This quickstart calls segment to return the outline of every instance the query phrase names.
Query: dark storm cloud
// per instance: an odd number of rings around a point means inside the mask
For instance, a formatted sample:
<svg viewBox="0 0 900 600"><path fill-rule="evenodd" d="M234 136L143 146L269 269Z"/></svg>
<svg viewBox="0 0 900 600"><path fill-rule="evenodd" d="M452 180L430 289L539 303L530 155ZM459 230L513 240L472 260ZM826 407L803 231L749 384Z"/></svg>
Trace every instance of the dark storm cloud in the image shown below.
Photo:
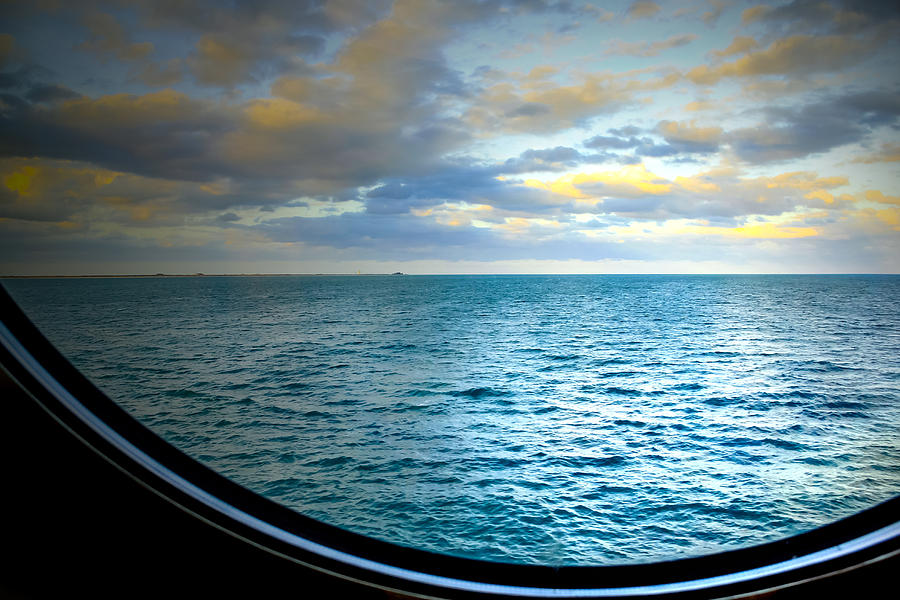
<svg viewBox="0 0 900 600"><path fill-rule="evenodd" d="M384 179L381 185L368 192L364 199L367 212L374 214L399 214L408 213L410 209L434 206L446 202L465 202L487 204L510 211L544 212L557 210L560 206L560 199L553 200L544 192L530 188L510 184L497 178L502 174L511 172L509 162L499 165L486 165L473 161L458 160L446 163L426 174L416 177Z"/></svg>
<svg viewBox="0 0 900 600"><path fill-rule="evenodd" d="M532 117L550 113L550 107L544 104L531 102L522 104L504 114L507 118L522 117Z"/></svg>
<svg viewBox="0 0 900 600"><path fill-rule="evenodd" d="M134 238L123 234L99 234L87 231L62 231L52 226L25 222L10 222L0 237L0 274L79 274L100 272L125 273L145 272L154 273L161 270L158 265L166 264L174 265L169 272L184 272L184 266L194 261L227 261L241 258L242 250L226 245L225 240L216 240L200 245L164 245L155 240ZM267 253L263 249L260 254L264 259Z"/></svg>
<svg viewBox="0 0 900 600"><path fill-rule="evenodd" d="M38 84L29 89L25 96L27 100L34 103L53 102L65 100L79 97L80 95L72 90L64 86L56 84Z"/></svg>
<svg viewBox="0 0 900 600"><path fill-rule="evenodd" d="M803 32L832 33L856 33L869 29L883 26L887 22L900 20L900 4L893 1L871 0L841 0L829 2L824 0L795 0L784 5L773 7L762 5L744 12L744 21L759 21L766 24L774 31L784 34Z"/></svg>
<svg viewBox="0 0 900 600"><path fill-rule="evenodd" d="M752 163L776 162L826 152L830 149L862 141L876 127L896 124L900 115L900 95L883 91L871 91L848 94L799 107L771 107L763 110L765 120L756 127L741 129L730 132L726 137L738 157Z"/></svg>
<svg viewBox="0 0 900 600"><path fill-rule="evenodd" d="M884 90L870 90L829 97L809 104L797 106L773 106L761 109L762 121L756 126L725 132L713 127L694 127L662 121L652 133L663 137L663 143L649 136L637 137L644 130L631 126L607 131L611 135L598 135L583 141L584 146L597 149L632 150L636 156L667 158L674 161L694 161L693 155L706 155L719 151L723 144L728 144L740 159L753 163L777 162L826 152L833 148L863 141L877 126L895 126L900 118L900 94Z"/></svg>
<svg viewBox="0 0 900 600"><path fill-rule="evenodd" d="M590 148L628 149L636 147L640 145L641 141L635 137L625 138L619 137L598 135L584 141L583 145Z"/></svg>
<svg viewBox="0 0 900 600"><path fill-rule="evenodd" d="M23 110L26 110L29 106L28 102L16 95L10 94L0 94L0 128L2 128L2 123L7 113L15 114ZM3 141L4 140L0 139L0 149L2 149Z"/></svg>
<svg viewBox="0 0 900 600"><path fill-rule="evenodd" d="M278 242L300 242L315 246L326 246L339 249L355 247L370 248L388 248L392 246L402 248L443 248L485 243L493 236L487 231L467 227L461 228L448 227L407 215L346 213L340 215L317 218L294 217L273 219L251 228Z"/></svg>
<svg viewBox="0 0 900 600"><path fill-rule="evenodd" d="M353 109L345 116L322 113L311 119L292 120L291 110L299 110L294 104L265 101L234 105L195 99L175 92L167 91L139 97L119 95L97 99L79 98L54 106L31 105L16 96L6 96L0 120L0 156L38 157L86 161L105 168L152 177L188 181L208 181L224 177L251 189L258 184L284 188L283 202L299 195L334 195L352 187L371 184L388 175L411 174L432 169L439 156L467 139L463 130L453 122L419 115L385 115L383 119L369 121ZM410 121L396 120L408 116Z"/></svg>
<svg viewBox="0 0 900 600"><path fill-rule="evenodd" d="M648 138L644 138L641 142L635 149L635 153L640 156L644 156L658 158L669 157L677 154L681 151L673 145L669 144L657 144Z"/></svg>
<svg viewBox="0 0 900 600"><path fill-rule="evenodd" d="M666 157L674 155L680 152L688 152L693 151L688 147L680 148L670 144L660 144L648 137L636 138L638 137L622 138L607 136L596 136L585 141L584 145L591 148L607 148L619 150L626 149L632 149L635 154L639 156L660 157Z"/></svg>
<svg viewBox="0 0 900 600"><path fill-rule="evenodd" d="M562 172L581 165L597 163L630 164L641 162L639 157L602 152L594 153L583 153L571 147L558 146L553 148L530 149L501 163L490 164L472 159L459 159L436 164L429 173L411 177L382 179L381 185L369 191L360 199L365 202L367 212L378 214L401 214L415 208L431 207L444 202L462 202L487 204L511 213L557 215L574 208L573 199L548 193L542 190L517 184L510 176L535 172ZM668 156L679 151L667 145L659 147L661 156ZM638 143L641 150L650 151L655 147L649 139Z"/></svg>
<svg viewBox="0 0 900 600"><path fill-rule="evenodd" d="M837 8L836 4L820 0L795 0L795 1L776 7L763 6L758 9L757 16L753 19L773 24L781 25L787 28L793 26L807 28L820 27L832 24Z"/></svg>
<svg viewBox="0 0 900 600"><path fill-rule="evenodd" d="M619 128L608 129L608 133L616 136L627 137L635 136L643 131L639 128L633 125L630 125Z"/></svg>
<svg viewBox="0 0 900 600"><path fill-rule="evenodd" d="M277 206L303 196L338 199L354 198L356 188L409 179L415 190L402 199L375 192L364 198L372 213L403 212L439 198L463 198L462 190L522 206L531 191L511 193L495 179L504 169L448 166L441 157L469 141L468 125L444 115L445 98L465 97L468 88L459 73L449 68L441 50L447 31L458 25L515 13L550 11L576 14L577 9L565 2L465 2L437 6L442 19L435 19L422 5L412 4L392 14L390 23L376 20L387 16L387 3L343 11L335 4L284 2L140 2L96 3L87 8L87 47L96 54L141 62L154 52L145 40L153 31L157 45L168 35L187 32L198 35L192 54L174 65L146 61L135 76L155 85L178 80L186 68L203 82L231 86L268 64L273 73L290 72L272 87L277 98L242 101L196 98L170 89L141 96L120 94L84 98L62 86L36 81L34 72L9 72L9 81L30 103L15 95L4 98L0 120L0 156L80 161L100 168L162 180L201 183L228 180L228 193L189 195L169 205L179 213L243 206ZM349 31L356 32L325 71L312 77L278 61L288 55L321 53L326 35ZM604 154L582 155L570 148L566 156L536 149L506 166L507 173L610 159ZM138 35L133 20L111 14L123 8L133 9L145 30ZM79 10L67 5L59 18Z"/></svg>
<svg viewBox="0 0 900 600"><path fill-rule="evenodd" d="M215 219L215 221L221 223L229 223L239 221L240 217L236 214L231 212L218 215Z"/></svg>
<svg viewBox="0 0 900 600"><path fill-rule="evenodd" d="M127 4L137 11L146 27L171 31L184 31L200 36L186 62L197 81L202 84L229 87L253 80L257 74L267 72L273 75L294 74L305 67L298 57L311 58L320 55L325 47L327 38L334 34L354 34L386 17L394 10L415 17L415 13L428 10L428 6L409 5L398 9L388 0L355 3L283 0L239 1L225 3L209 0L186 2L139 0ZM530 1L466 0L439 8L439 23L427 23L430 28L451 28L478 20L509 17L514 14L552 12L576 15L582 12L569 2Z"/></svg>
<svg viewBox="0 0 900 600"><path fill-rule="evenodd" d="M54 73L50 70L38 65L31 64L20 66L13 70L0 72L0 89L23 89L40 83L54 77Z"/></svg>
<svg viewBox="0 0 900 600"><path fill-rule="evenodd" d="M341 215L321 218L285 218L272 220L249 229L278 242L300 242L306 245L331 248L339 250L364 249L367 258L377 260L445 259L450 255L455 260L493 260L520 259L524 256L534 259L554 259L634 258L643 253L643 249L610 242L599 242L574 233L555 238L550 230L540 230L524 236L505 236L502 232L480 228L448 226L408 215L366 215L358 213L346 213Z"/></svg>
<svg viewBox="0 0 900 600"><path fill-rule="evenodd" d="M17 111L0 116L0 156L40 157L87 161L106 168L151 176L187 180L207 180L217 175L227 174L227 165L215 157L216 142L233 124L227 112L180 94L168 92L144 97L112 96L98 100L78 99L53 107L20 104Z"/></svg>
<svg viewBox="0 0 900 600"><path fill-rule="evenodd" d="M632 150L636 156L643 156L661 158L683 155L682 159L690 159L690 154L711 154L719 149L718 139L699 139L686 135L684 131L666 129L666 125L671 122L663 121L653 133L662 137L664 142L659 142L648 136L635 137L644 130L631 126L620 129L612 129L608 131L611 135L598 135L584 141L583 145L589 148L620 150ZM620 155L615 157L621 162L634 162L636 158Z"/></svg>
<svg viewBox="0 0 900 600"><path fill-rule="evenodd" d="M558 146L554 148L542 149L530 149L521 153L519 157L509 159L503 163L502 169L504 173L513 174L537 171L560 171L574 167L585 162L587 158L572 147Z"/></svg>

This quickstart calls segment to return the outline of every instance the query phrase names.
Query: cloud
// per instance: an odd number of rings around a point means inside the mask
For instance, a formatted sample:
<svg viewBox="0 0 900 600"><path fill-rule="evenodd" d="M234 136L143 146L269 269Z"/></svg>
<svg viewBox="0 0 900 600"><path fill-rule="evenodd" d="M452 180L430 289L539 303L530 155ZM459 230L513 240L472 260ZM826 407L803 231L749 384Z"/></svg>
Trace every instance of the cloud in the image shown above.
<svg viewBox="0 0 900 600"><path fill-rule="evenodd" d="M338 195L351 188L372 183L387 175L415 174L467 140L469 136L460 122L443 114L444 97L457 97L464 91L459 74L447 68L439 47L446 34L434 35L417 23L428 15L413 15L409 23L400 16L374 25L352 40L321 76L280 78L272 90L287 96L234 102L216 99L195 99L181 92L166 90L143 95L114 94L95 98L74 98L44 109L23 104L0 120L0 154L87 160L105 168L179 180L207 181L226 176L241 181L267 179L266 185L281 187L284 199L310 194Z"/></svg>
<svg viewBox="0 0 900 600"><path fill-rule="evenodd" d="M771 7L764 5L756 5L742 11L741 19L743 24L749 24L761 20L768 13L772 11Z"/></svg>
<svg viewBox="0 0 900 600"><path fill-rule="evenodd" d="M25 97L28 101L35 103L48 103L77 98L81 95L64 86L57 84L37 84L32 87L26 92Z"/></svg>
<svg viewBox="0 0 900 600"><path fill-rule="evenodd" d="M592 173L580 173L563 176L551 181L528 180L523 183L529 187L546 190L559 195L579 199L601 198L607 196L636 198L667 193L671 190L671 184L658 176L648 171L644 164L624 167L618 170Z"/></svg>
<svg viewBox="0 0 900 600"><path fill-rule="evenodd" d="M624 138L616 136L606 136L598 135L584 141L583 145L590 148L613 149L627 149L639 146L642 142L633 135L629 138ZM636 130L634 133L638 133Z"/></svg>
<svg viewBox="0 0 900 600"><path fill-rule="evenodd" d="M95 12L84 15L84 22L89 32L89 38L80 45L80 49L95 53L104 58L109 54L123 61L133 61L145 58L154 51L154 45L149 42L132 42L130 36L112 14Z"/></svg>
<svg viewBox="0 0 900 600"><path fill-rule="evenodd" d="M240 220L239 216L233 212L227 212L219 215L215 217L215 221L219 223L232 223Z"/></svg>
<svg viewBox="0 0 900 600"><path fill-rule="evenodd" d="M817 37L806 35L797 35L776 40L766 49L748 53L740 59L712 67L701 65L690 70L685 76L698 85L713 85L727 77L752 77L766 75L806 75L811 73L839 71L855 64L867 58L878 41L837 35Z"/></svg>
<svg viewBox="0 0 900 600"><path fill-rule="evenodd" d="M119 222L133 225L152 226L168 223L183 223L184 217L218 210L237 205L251 205L266 201L262 198L250 196L245 190L233 189L229 182L223 180L206 183L177 181L141 176L97 167L87 163L70 161L16 158L0 160L0 218L40 221L65 221L98 226L102 223ZM265 197L264 190L259 190L259 195Z"/></svg>
<svg viewBox="0 0 900 600"><path fill-rule="evenodd" d="M879 190L867 190L863 195L864 199L869 202L880 204L900 205L900 196L891 196L885 194Z"/></svg>
<svg viewBox="0 0 900 600"><path fill-rule="evenodd" d="M414 209L434 207L449 203L488 204L510 213L542 214L561 210L572 203L568 200L552 196L543 192L518 185L518 181L505 176L525 172L555 170L561 160L569 162L584 162L589 159L567 148L526 151L519 157L497 164L482 164L470 161L447 162L426 174L402 178L396 177L383 179L382 184L366 193L364 198L367 212L383 214L402 214Z"/></svg>
<svg viewBox="0 0 900 600"><path fill-rule="evenodd" d="M678 230L679 233L696 234L705 236L714 235L728 237L759 239L784 239L801 238L820 235L818 229L811 227L786 226L764 221L765 222L753 222L735 227L728 227L701 225L686 226Z"/></svg>
<svg viewBox="0 0 900 600"><path fill-rule="evenodd" d="M229 174L230 170L217 155L216 144L227 129L232 127L231 112L210 101L195 100L182 93L166 90L142 96L117 94L94 99L83 97L70 99L48 107L22 106L15 113L0 118L0 156L35 156L87 161L110 169L147 175L192 180L207 180L216 176Z"/></svg>
<svg viewBox="0 0 900 600"><path fill-rule="evenodd" d="M53 73L47 69L33 64L19 66L15 70L0 72L0 89L9 89L13 90L22 89L36 85L42 85L45 80L53 76Z"/></svg>
<svg viewBox="0 0 900 600"><path fill-rule="evenodd" d="M612 114L636 104L638 94L668 88L675 84L679 78L678 74L673 72L645 79L636 79L627 74L600 73L588 73L572 84L557 84L546 81L536 85L526 83L521 85L507 81L485 87L464 116L465 122L471 127L481 131L501 133L506 132L543 134L583 126L596 116Z"/></svg>
<svg viewBox="0 0 900 600"><path fill-rule="evenodd" d="M869 164L885 162L900 162L900 144L894 143L884 143L876 153L872 153L861 157L856 158L851 162L856 163Z"/></svg>
<svg viewBox="0 0 900 600"><path fill-rule="evenodd" d="M436 46L446 41L446 32L467 24L531 13L560 13L574 16L587 13L567 2L533 0L528 2L459 0L451 5L433 1L416 2L380 0L362 3L351 0L336 0L325 3L317 0L261 0L257 2L222 3L209 0L187 3L136 0L130 3L137 11L143 24L149 28L173 30L188 34L195 40L193 54L185 61L198 82L205 85L231 88L263 78L289 76L307 68L307 61L326 52L326 39L330 36L346 36L357 49L371 43L380 35L383 42L392 38L401 46L418 31L420 40L431 36ZM393 53L391 46L383 44L377 52Z"/></svg>
<svg viewBox="0 0 900 600"><path fill-rule="evenodd" d="M900 116L900 100L896 94L884 91L868 91L834 97L801 107L770 107L762 110L765 118L758 126L731 131L725 137L738 157L752 163L776 162L826 152L834 148L862 141L876 127L895 124Z"/></svg>
<svg viewBox="0 0 900 600"><path fill-rule="evenodd" d="M15 37L7 33L2 33L0 36L0 68L4 67L13 53L13 50L15 46Z"/></svg>
<svg viewBox="0 0 900 600"><path fill-rule="evenodd" d="M704 23L710 27L714 26L723 12L731 3L720 0L708 0L713 9L703 12L701 16Z"/></svg>
<svg viewBox="0 0 900 600"><path fill-rule="evenodd" d="M506 160L504 172L509 173L515 173L547 170L552 171L557 171L576 166L584 162L584 156L574 148L561 146L553 148L543 149L530 149L525 151L516 159Z"/></svg>
<svg viewBox="0 0 900 600"><path fill-rule="evenodd" d="M632 19L641 19L653 17L658 14L661 10L659 5L651 1L639 0L630 5L626 12L627 16Z"/></svg>
<svg viewBox="0 0 900 600"><path fill-rule="evenodd" d="M684 110L690 112L695 112L712 110L718 106L718 103L710 101L702 100L699 100L690 102L684 106Z"/></svg>
<svg viewBox="0 0 900 600"><path fill-rule="evenodd" d="M177 67L172 63L147 65L138 76L150 86L170 85L177 82L183 66L202 85L232 88L258 79L294 73L306 69L306 61L319 55L325 47L327 36L340 31L356 32L387 14L389 2L350 3L343 1L323 3L312 0L262 0L255 2L224 3L208 0L187 3L135 0L131 5L138 13L142 25L150 31L165 32L179 43L192 40L193 50Z"/></svg>
<svg viewBox="0 0 900 600"><path fill-rule="evenodd" d="M684 74L658 60L643 70L616 71L625 61L580 56L576 44L536 61L534 56L504 62L496 56L506 33L531 45L567 43L575 33L610 32L609 12L578 3L492 0L357 3L277 0L182 3L137 1L61 6L55 14L27 13L44 38L0 36L0 172L0 244L20 261L28 258L10 242L32 236L25 246L42 259L84 242L84 255L161 256L173 257L233 257L240 246L247 256L321 260L514 259L524 255L552 259L612 257L631 259L729 257L737 265L760 246L822 251L839 239L896 250L897 190L868 190L897 157L898 98L888 65L892 13L846 3L796 2L747 12L746 35L655 34L635 21L664 14L654 2L631 3L624 28L606 37L609 54L652 57L679 46L706 53L711 40L725 40L704 65ZM691 32L734 18L725 2L693 5ZM844 153L815 156L851 144L861 144L852 165ZM781 96L749 95L751 86L777 86ZM50 61L57 47L86 49ZM811 157L802 167L770 165ZM687 162L706 163L685 176ZM483 32L500 32L484 46ZM27 60L48 60L52 71Z"/></svg>
<svg viewBox="0 0 900 600"><path fill-rule="evenodd" d="M442 249L446 252L455 248L480 247L485 250L494 245L491 241L492 235L488 232L477 228L440 225L431 220L418 218L405 214L370 214L346 213L342 215L318 218L286 218L269 220L252 228L275 242L301 242L307 245L341 249L352 248L365 248L373 250L383 256L396 256L397 252L405 253L409 256L433 256Z"/></svg>
<svg viewBox="0 0 900 600"><path fill-rule="evenodd" d="M717 126L697 126L695 121L679 122L664 120L657 125L657 130L670 145L676 148L678 152L697 153L710 153L717 150L723 134L722 128Z"/></svg>
<svg viewBox="0 0 900 600"><path fill-rule="evenodd" d="M626 42L622 40L614 40L610 42L610 47L603 53L606 55L628 55L642 57L648 57L655 56L665 50L677 47L685 46L697 38L697 34L682 34L672 36L665 40L653 42Z"/></svg>
<svg viewBox="0 0 900 600"><path fill-rule="evenodd" d="M821 34L828 33L858 33L868 30L881 28L885 25L900 19L900 10L895 3L874 1L857 2L848 0L827 1L815 0L795 0L779 6L758 5L744 10L742 14L742 24L762 23L771 31L781 35L804 32Z"/></svg>
<svg viewBox="0 0 900 600"><path fill-rule="evenodd" d="M805 190L826 188L830 189L846 185L850 182L846 176L836 176L820 178L817 173L806 171L799 171L797 172L789 172L770 177L764 178L757 180L764 182L767 188L792 189Z"/></svg>
<svg viewBox="0 0 900 600"><path fill-rule="evenodd" d="M598 135L584 141L583 145L590 148L617 150L632 149L635 155L663 158L681 155L682 160L687 158L692 154L709 154L718 150L724 131L717 126L699 127L695 121L674 122L666 120L658 123L655 129L649 131L655 135L663 138L664 143L659 143L651 137L635 137L643 131L634 127L627 127L620 130L609 130L612 136Z"/></svg>
<svg viewBox="0 0 900 600"><path fill-rule="evenodd" d="M153 62L149 62L141 68L138 74L138 78L141 82L150 87L170 87L182 81L184 74L183 59L175 58L163 63Z"/></svg>
<svg viewBox="0 0 900 600"><path fill-rule="evenodd" d="M615 18L615 13L603 9L595 6L592 4L585 4L582 9L584 13L597 21L597 22L602 23L608 22Z"/></svg>
<svg viewBox="0 0 900 600"><path fill-rule="evenodd" d="M613 171L587 172L564 175L550 180L526 180L522 185L561 197L574 199L574 204L561 206L572 213L592 213L605 220L613 216L639 222L687 219L717 220L720 226L736 227L754 215L771 219L798 210L835 211L855 202L859 199L845 194L836 197L837 190L848 185L850 180L843 176L821 177L813 172L790 172L768 177L744 178L735 169L723 168L667 179L649 171L645 165L634 165Z"/></svg>
<svg viewBox="0 0 900 600"><path fill-rule="evenodd" d="M745 54L750 51L758 48L758 43L753 37L745 36L736 36L728 47L720 51L713 51L712 55L718 58L722 58L738 54Z"/></svg>
<svg viewBox="0 0 900 600"><path fill-rule="evenodd" d="M205 35L197 42L194 55L186 60L193 74L200 83L215 85L230 86L248 80L255 64L255 53L252 49L240 46L232 40L224 39L220 36Z"/></svg>

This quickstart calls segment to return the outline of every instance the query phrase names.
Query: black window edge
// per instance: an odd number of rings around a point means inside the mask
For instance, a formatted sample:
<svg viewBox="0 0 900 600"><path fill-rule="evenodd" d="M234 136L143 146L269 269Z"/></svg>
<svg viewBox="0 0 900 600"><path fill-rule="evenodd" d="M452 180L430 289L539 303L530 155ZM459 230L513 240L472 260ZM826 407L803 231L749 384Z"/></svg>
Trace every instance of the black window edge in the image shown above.
<svg viewBox="0 0 900 600"><path fill-rule="evenodd" d="M240 486L172 446L129 415L70 364L37 329L0 284L0 365L25 393L86 446L149 489L204 522L271 553L273 560L286 560L378 588L425 597L637 598L642 597L724 597L760 593L839 574L900 554L900 496L846 518L805 533L766 544L698 557L653 563L604 566L541 566L489 562L440 554L405 547L367 537L314 520Z"/></svg>

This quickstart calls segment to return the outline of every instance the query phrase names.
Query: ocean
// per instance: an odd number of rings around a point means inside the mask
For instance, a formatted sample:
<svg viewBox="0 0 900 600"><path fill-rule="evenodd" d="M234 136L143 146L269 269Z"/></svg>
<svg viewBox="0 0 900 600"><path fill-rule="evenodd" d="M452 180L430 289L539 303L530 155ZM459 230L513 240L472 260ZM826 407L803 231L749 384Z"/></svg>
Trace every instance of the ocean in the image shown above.
<svg viewBox="0 0 900 600"><path fill-rule="evenodd" d="M629 564L693 556L780 539L842 518L900 494L900 276L676 276L362 276L5 279L2 284L52 342L109 396L167 441L242 485L313 518L383 540L442 553L505 562L563 565Z"/></svg>

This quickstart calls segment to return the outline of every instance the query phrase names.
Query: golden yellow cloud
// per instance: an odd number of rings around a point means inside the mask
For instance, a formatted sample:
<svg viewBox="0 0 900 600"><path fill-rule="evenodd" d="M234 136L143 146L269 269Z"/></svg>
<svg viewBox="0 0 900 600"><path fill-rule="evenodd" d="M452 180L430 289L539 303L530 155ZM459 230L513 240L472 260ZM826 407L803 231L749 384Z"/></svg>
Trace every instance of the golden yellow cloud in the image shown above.
<svg viewBox="0 0 900 600"><path fill-rule="evenodd" d="M54 118L62 122L68 127L75 129L95 130L112 127L135 127L144 126L157 121L166 121L179 122L203 113L207 107L202 101L194 100L184 93L168 89L139 96L128 94L117 94L102 96L98 98L81 97L64 101L54 115Z"/></svg>
<svg viewBox="0 0 900 600"><path fill-rule="evenodd" d="M20 170L6 175L3 180L5 185L9 190L14 191L21 196L30 196L32 193L32 182L37 175L38 169L33 166L25 166Z"/></svg>
<svg viewBox="0 0 900 600"><path fill-rule="evenodd" d="M684 110L691 112L704 111L712 109L716 107L716 104L710 101L705 101L702 100L698 101L693 101L688 103L684 106Z"/></svg>
<svg viewBox="0 0 900 600"><path fill-rule="evenodd" d="M4 66L12 53L15 44L15 40L14 36L3 32L0 36L0 67Z"/></svg>
<svg viewBox="0 0 900 600"><path fill-rule="evenodd" d="M810 192L804 195L804 198L809 199L817 199L821 200L827 204L832 204L835 200L833 195L826 191L821 189L817 189Z"/></svg>
<svg viewBox="0 0 900 600"><path fill-rule="evenodd" d="M875 210L875 214L878 219L891 227L894 231L900 231L900 209L896 208L890 208L886 209Z"/></svg>
<svg viewBox="0 0 900 600"><path fill-rule="evenodd" d="M864 195L865 199L872 202L883 204L895 204L900 205L900 196L891 196L883 194L881 191L875 190L867 190Z"/></svg>
<svg viewBox="0 0 900 600"><path fill-rule="evenodd" d="M707 226L699 225L686 226L680 229L679 233L702 235L715 235L727 237L759 239L784 239L810 237L818 235L818 230L813 227L804 227L784 226L769 222L753 223L736 227Z"/></svg>
<svg viewBox="0 0 900 600"><path fill-rule="evenodd" d="M627 10L627 14L629 18L636 19L648 18L653 16L660 12L661 8L659 5L651 1L645 0L640 0L633 3Z"/></svg>
<svg viewBox="0 0 900 600"><path fill-rule="evenodd" d="M701 175L697 176L686 177L682 176L677 176L674 181L678 185L690 192L699 193L709 193L721 191L721 186L708 180Z"/></svg>
<svg viewBox="0 0 900 600"><path fill-rule="evenodd" d="M465 116L466 121L484 135L495 135L505 132L525 132L536 133L556 131L562 128L572 127L587 118L636 101L639 93L664 89L676 84L681 76L675 72L647 79L636 78L644 72L632 71L621 73L599 72L585 75L575 84L559 85L549 80L523 81L521 87L508 81L494 84L485 88Z"/></svg>
<svg viewBox="0 0 900 600"><path fill-rule="evenodd" d="M280 130L295 127L317 121L323 120L328 117L315 108L281 98L255 100L249 103L244 110L245 114L253 126L269 129Z"/></svg>
<svg viewBox="0 0 900 600"><path fill-rule="evenodd" d="M900 144L896 144L884 143L878 152L855 159L851 162L856 163L870 164L884 162L900 162Z"/></svg>
<svg viewBox="0 0 900 600"><path fill-rule="evenodd" d="M90 33L90 38L79 46L82 49L102 54L109 53L124 61L132 61L145 58L154 51L154 46L151 42L132 43L129 35L112 14L96 12L85 16L84 21Z"/></svg>
<svg viewBox="0 0 900 600"><path fill-rule="evenodd" d="M806 189L823 188L834 188L849 184L849 179L845 176L836 176L820 178L815 172L801 171L796 172L789 172L766 178L760 178L759 181L764 181L768 188Z"/></svg>
<svg viewBox="0 0 900 600"><path fill-rule="evenodd" d="M103 169L88 167L75 167L65 162L45 161L34 159L18 159L4 162L0 167L5 187L23 197L39 199L46 201L52 200L52 192L72 198L89 196L97 192L99 188L111 184L121 173Z"/></svg>
<svg viewBox="0 0 900 600"><path fill-rule="evenodd" d="M506 217L503 223L497 224L492 226L493 229L498 229L513 234L519 234L528 231L532 231L536 228L560 229L562 226L558 221L550 219L540 218Z"/></svg>
<svg viewBox="0 0 900 600"><path fill-rule="evenodd" d="M534 179L524 181L525 186L540 189L571 198L582 199L615 195L629 197L664 194L669 192L672 188L672 184L647 170L643 164L625 166L617 171L612 171L593 173L580 173L565 175L554 180L546 182ZM589 193L581 189L581 186L598 187L599 191L595 193Z"/></svg>
<svg viewBox="0 0 900 600"><path fill-rule="evenodd" d="M478 224L473 222L487 217L488 214L494 212L494 207L486 204L471 204L465 203L447 203L427 209L410 209L411 214L420 217L432 217L436 223L448 226L457 227Z"/></svg>
<svg viewBox="0 0 900 600"><path fill-rule="evenodd" d="M731 43L726 49L719 51L714 51L712 54L717 57L722 58L738 54L743 54L758 47L758 43L753 37L745 36L736 36Z"/></svg>
<svg viewBox="0 0 900 600"><path fill-rule="evenodd" d="M671 121L663 121L659 123L657 127L659 131L667 141L689 142L705 144L716 143L720 138L723 132L723 128L716 126L703 127L696 125L695 120L681 122Z"/></svg>
<svg viewBox="0 0 900 600"><path fill-rule="evenodd" d="M187 61L197 79L203 83L226 86L237 84L243 80L254 62L253 47L245 45L240 45L234 40L226 38L220 35L206 34L197 41L194 53Z"/></svg>
<svg viewBox="0 0 900 600"><path fill-rule="evenodd" d="M228 194L230 184L226 179L203 183L187 182L147 177L100 168L86 163L60 160L26 159L0 160L0 185L16 195L0 206L0 214L27 221L68 221L80 223L90 222L93 227L121 228L123 223L137 223L145 225L158 225L162 222L176 220L182 223L186 214L194 213L206 218L209 211L216 213L214 198Z"/></svg>
<svg viewBox="0 0 900 600"><path fill-rule="evenodd" d="M742 13L742 24L748 24L757 21L764 17L771 9L771 7L764 5L757 5L746 9Z"/></svg>
<svg viewBox="0 0 900 600"><path fill-rule="evenodd" d="M870 235L884 234L886 226L888 231L900 231L900 207L890 207L881 209L873 208L865 208L854 211L848 211L847 216L853 220L857 226Z"/></svg>
<svg viewBox="0 0 900 600"><path fill-rule="evenodd" d="M776 40L766 49L750 53L734 61L711 67L703 65L694 68L686 74L687 78L699 85L712 85L725 77L745 77L763 75L775 75L821 71L832 71L856 62L872 47L873 40L862 41L849 36L836 35L822 36L795 35L790 37Z"/></svg>

